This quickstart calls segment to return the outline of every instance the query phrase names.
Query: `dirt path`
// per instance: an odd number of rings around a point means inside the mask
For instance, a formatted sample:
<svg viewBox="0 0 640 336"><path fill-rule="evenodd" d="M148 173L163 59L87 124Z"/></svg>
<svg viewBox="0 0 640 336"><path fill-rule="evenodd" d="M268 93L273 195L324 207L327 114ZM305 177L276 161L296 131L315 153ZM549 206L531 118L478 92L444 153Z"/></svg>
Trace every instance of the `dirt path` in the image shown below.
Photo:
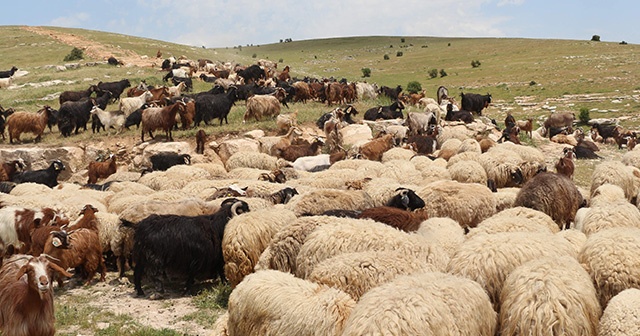
<svg viewBox="0 0 640 336"><path fill-rule="evenodd" d="M94 59L106 61L111 55L115 57L126 65L131 65L143 67L153 67L154 59L145 59L135 52L130 50L120 48L116 48L102 44L74 34L65 33L48 29L42 27L28 26L22 26L21 28L27 31L37 34L50 37L60 42L83 50L86 55Z"/></svg>

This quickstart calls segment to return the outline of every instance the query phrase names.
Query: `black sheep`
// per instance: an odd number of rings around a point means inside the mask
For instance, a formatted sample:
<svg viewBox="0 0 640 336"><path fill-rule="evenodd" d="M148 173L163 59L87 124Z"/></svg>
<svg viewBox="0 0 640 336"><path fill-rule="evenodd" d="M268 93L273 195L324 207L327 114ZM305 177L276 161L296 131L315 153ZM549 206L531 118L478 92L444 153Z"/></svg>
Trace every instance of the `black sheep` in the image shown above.
<svg viewBox="0 0 640 336"><path fill-rule="evenodd" d="M220 126L224 118L225 123L228 124L227 116L231 109L237 99L235 87L230 87L226 93L222 94L206 94L200 95L195 98L195 126L199 126L201 121L208 125L210 120L217 118L220 120Z"/></svg>
<svg viewBox="0 0 640 336"><path fill-rule="evenodd" d="M14 75L15 73L18 69L17 67L13 66L10 70L6 71L0 71L0 78L8 78Z"/></svg>
<svg viewBox="0 0 640 336"><path fill-rule="evenodd" d="M398 208L400 209L412 211L421 208L425 206L424 200L417 195L413 190L405 188L397 188L396 191L397 193L388 201L387 206Z"/></svg>
<svg viewBox="0 0 640 336"><path fill-rule="evenodd" d="M164 171L168 169L173 166L178 165L184 164L189 165L191 164L191 158L189 154L165 153L161 153L150 156L150 160L152 164L152 171Z"/></svg>
<svg viewBox="0 0 640 336"><path fill-rule="evenodd" d="M49 167L45 169L28 171L16 174L12 179L12 182L19 183L28 183L26 182L34 183L43 184L51 188L55 187L58 184L57 179L61 171L65 170L64 164L59 160L55 160L51 162Z"/></svg>
<svg viewBox="0 0 640 336"><path fill-rule="evenodd" d="M97 85L98 88L103 91L108 91L112 93L112 97L115 101L119 100L122 93L127 87L131 87L130 81L128 79L124 79L116 82L106 82L108 83L99 82Z"/></svg>
<svg viewBox="0 0 640 336"><path fill-rule="evenodd" d="M404 117L402 112L405 107L401 101L396 101L388 106L380 106L372 108L366 111L363 119L373 121L380 119L386 119L384 120L402 118Z"/></svg>
<svg viewBox="0 0 640 336"><path fill-rule="evenodd" d="M219 277L221 281L225 281L224 272L224 262L222 252L222 241L225 227L231 218L251 210L246 202L232 198L224 201L218 211L210 215L194 216L164 215L152 215L142 220L136 225L134 237L133 258L135 262L134 275L134 283L137 296L143 296L142 283L142 277L148 273L155 281L157 293L164 293L162 278L168 273L186 275L186 292L190 291L197 277L206 279Z"/></svg>

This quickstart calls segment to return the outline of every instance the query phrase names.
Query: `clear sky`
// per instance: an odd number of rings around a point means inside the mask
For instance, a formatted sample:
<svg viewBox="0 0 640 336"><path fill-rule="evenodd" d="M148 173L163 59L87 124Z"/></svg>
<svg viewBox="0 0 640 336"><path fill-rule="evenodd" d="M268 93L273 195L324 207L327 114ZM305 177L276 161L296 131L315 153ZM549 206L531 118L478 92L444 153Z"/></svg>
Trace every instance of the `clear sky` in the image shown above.
<svg viewBox="0 0 640 336"><path fill-rule="evenodd" d="M0 25L60 26L113 32L197 46L216 47L229 47L237 45L277 43L280 39L302 40L331 37L379 35L399 36L478 37L511 37L590 40L593 35L600 35L602 41L640 43L640 29L635 28L640 12L640 1L550 0L306 0L117 0L55 0L17 1L13 0L3 5L4 13L0 18Z"/></svg>

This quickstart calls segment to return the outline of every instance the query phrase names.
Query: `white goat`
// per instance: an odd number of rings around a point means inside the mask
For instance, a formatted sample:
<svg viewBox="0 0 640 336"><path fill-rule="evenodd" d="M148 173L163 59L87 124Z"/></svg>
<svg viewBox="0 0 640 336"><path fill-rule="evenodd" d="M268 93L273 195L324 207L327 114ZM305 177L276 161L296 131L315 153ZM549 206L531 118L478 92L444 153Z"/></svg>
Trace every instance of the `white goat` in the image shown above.
<svg viewBox="0 0 640 336"><path fill-rule="evenodd" d="M110 127L113 127L116 131L116 135L120 133L124 127L126 116L120 111L107 111L103 110L97 106L94 106L90 112L92 114L96 114L101 122L105 127L108 135L110 135Z"/></svg>
<svg viewBox="0 0 640 336"><path fill-rule="evenodd" d="M123 112L126 117L142 106L144 104L151 98L153 94L149 91L145 91L143 94L137 97L131 97L121 98L119 105L119 110Z"/></svg>

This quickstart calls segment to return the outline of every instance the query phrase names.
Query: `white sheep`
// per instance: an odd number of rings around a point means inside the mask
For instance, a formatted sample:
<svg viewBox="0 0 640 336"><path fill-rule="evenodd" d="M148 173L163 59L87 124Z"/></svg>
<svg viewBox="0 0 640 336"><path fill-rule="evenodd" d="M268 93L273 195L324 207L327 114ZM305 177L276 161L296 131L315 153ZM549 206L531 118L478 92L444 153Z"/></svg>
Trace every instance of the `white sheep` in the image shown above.
<svg viewBox="0 0 640 336"><path fill-rule="evenodd" d="M594 286L589 275L575 259L556 256L529 261L514 269L505 279L500 296L501 307L499 317L500 335L554 335L595 336L601 311Z"/></svg>
<svg viewBox="0 0 640 336"><path fill-rule="evenodd" d="M486 185L487 181L487 176L486 172L480 163L473 161L459 161L447 169L451 177L451 179L462 183L476 183ZM452 158L453 160L457 155Z"/></svg>
<svg viewBox="0 0 640 336"><path fill-rule="evenodd" d="M479 161L487 173L487 177L495 182L497 188L511 187L515 187L525 182L523 173L521 167L524 161L518 154L513 151L500 146L496 146L481 154L479 158Z"/></svg>
<svg viewBox="0 0 640 336"><path fill-rule="evenodd" d="M622 163L618 161L604 161L596 166L592 174L591 181L591 186L590 193L593 194L598 187L606 183L616 185L623 189L626 197L629 201L637 197L640 186L640 170L634 167L626 166Z"/></svg>
<svg viewBox="0 0 640 336"><path fill-rule="evenodd" d="M459 154L467 152L471 152L479 154L481 153L481 148L478 142L474 139L466 139L461 142L461 143L456 154Z"/></svg>
<svg viewBox="0 0 640 336"><path fill-rule="evenodd" d="M640 289L634 288L630 288L619 293L610 300L600 319L598 327L598 336L605 336L614 335L625 336L640 335L640 316L637 311L640 311Z"/></svg>
<svg viewBox="0 0 640 336"><path fill-rule="evenodd" d="M519 188L501 188L494 192L493 195L496 202L496 211L499 212L513 207Z"/></svg>
<svg viewBox="0 0 640 336"><path fill-rule="evenodd" d="M640 209L625 200L622 201L607 203L597 206L591 207L585 212L582 218L575 220L576 224L576 228L580 228L587 236L605 229L617 227L633 227L640 228Z"/></svg>
<svg viewBox="0 0 640 336"><path fill-rule="evenodd" d="M149 91L145 91L142 95L135 97L130 97L120 98L119 109L126 117L144 105L148 101L152 98L153 94Z"/></svg>
<svg viewBox="0 0 640 336"><path fill-rule="evenodd" d="M267 154L256 152L239 152L232 155L228 159L226 163L226 167L229 172L236 168L254 168L264 170L273 170L278 168L284 165L284 161L273 156Z"/></svg>
<svg viewBox="0 0 640 336"><path fill-rule="evenodd" d="M367 208L373 207L373 200L365 191L354 190L318 189L303 193L293 198L290 202L285 205L285 208L292 210L297 216L304 214L319 215L328 210L336 209L351 210L363 210Z"/></svg>
<svg viewBox="0 0 640 336"><path fill-rule="evenodd" d="M337 289L296 278L290 274L272 270L263 270L249 275L234 289L229 297L228 308L229 317L227 327L230 335L250 335L254 336L269 335L316 335L337 336L341 335L346 320L355 305L354 300L347 294Z"/></svg>
<svg viewBox="0 0 640 336"><path fill-rule="evenodd" d="M477 227L470 229L467 237L469 238L479 234L491 234L501 232L536 232L557 233L559 229L558 225L546 214L536 210L523 207L515 207L499 212L479 223Z"/></svg>
<svg viewBox="0 0 640 336"><path fill-rule="evenodd" d="M472 151L465 151L467 152L462 152L455 155L450 158L447 162L446 168L447 167L448 168L457 163L461 161L474 161L480 163L479 158L481 153L479 153Z"/></svg>
<svg viewBox="0 0 640 336"><path fill-rule="evenodd" d="M0 78L0 89L3 88L8 88L12 85L12 81L13 81L12 77L7 77L9 78Z"/></svg>
<svg viewBox="0 0 640 336"><path fill-rule="evenodd" d="M448 335L467 335L490 336L495 335L497 316L485 292L478 283L463 278L441 273L424 273L399 277L391 282L372 289L363 295L352 311L346 322L343 336L377 335L423 335L427 336Z"/></svg>
<svg viewBox="0 0 640 336"><path fill-rule="evenodd" d="M413 151L408 149L406 149L399 147L395 147L383 153L381 162L384 163L394 160L402 160L409 161L412 157L416 155L417 154Z"/></svg>
<svg viewBox="0 0 640 336"><path fill-rule="evenodd" d="M458 139L454 138L450 138L444 142L437 141L442 144L441 145L440 149L437 155L438 158L443 158L444 160L448 160L453 156L457 154L459 148L462 143L462 141Z"/></svg>
<svg viewBox="0 0 640 336"><path fill-rule="evenodd" d="M431 242L443 248L448 255L451 256L465 240L465 236L463 228L453 219L445 217L434 217L426 220L421 223L418 230L416 232Z"/></svg>
<svg viewBox="0 0 640 336"><path fill-rule="evenodd" d="M589 235L577 259L590 275L595 284L601 306L606 307L608 301L620 292L628 288L640 288L640 263L637 253L640 249L640 228L611 228Z"/></svg>

